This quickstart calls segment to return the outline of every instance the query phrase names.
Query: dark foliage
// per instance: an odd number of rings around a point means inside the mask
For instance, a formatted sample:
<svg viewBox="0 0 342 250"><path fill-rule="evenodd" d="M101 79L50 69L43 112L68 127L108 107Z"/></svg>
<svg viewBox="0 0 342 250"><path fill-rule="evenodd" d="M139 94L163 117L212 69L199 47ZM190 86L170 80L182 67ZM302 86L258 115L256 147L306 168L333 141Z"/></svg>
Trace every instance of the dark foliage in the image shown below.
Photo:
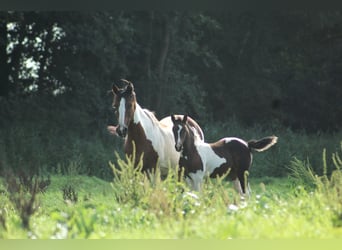
<svg viewBox="0 0 342 250"><path fill-rule="evenodd" d="M5 230L7 230L6 224L6 220L5 216L2 211L1 209L0 212L0 226Z"/></svg>
<svg viewBox="0 0 342 250"><path fill-rule="evenodd" d="M77 203L78 201L78 194L73 186L69 185L68 185L64 187L63 188L62 190L63 194L63 198L65 202L70 203L70 202L73 203Z"/></svg>
<svg viewBox="0 0 342 250"><path fill-rule="evenodd" d="M269 13L247 12L151 11L59 12L13 11L0 13L0 172L23 165L32 170L54 172L60 165L63 173L71 166L82 165L81 173L111 179L108 162L113 156L113 149L120 150L123 142L108 136L105 125L117 123L111 108L112 96L107 92L121 77L134 82L138 100L141 105L156 112L158 119L173 113L187 113L196 119L202 127L208 127L212 124L225 124L234 119L244 126L249 127L259 125L266 129L273 129L281 126L313 134L339 131L342 124L341 86L342 74L342 15L340 11L313 12L305 11L286 11ZM221 136L237 136L228 129ZM207 139L213 135L212 129L206 129Z"/></svg>
<svg viewBox="0 0 342 250"><path fill-rule="evenodd" d="M30 218L37 210L38 206L37 202L37 196L39 192L44 192L49 184L51 182L49 178L47 180L41 179L36 175L28 174L27 172L21 171L17 177L13 174L8 174L6 177L7 186L7 190L9 194L9 198L12 203L17 210L19 214L22 221L22 226L26 229L30 229L30 223L29 225Z"/></svg>

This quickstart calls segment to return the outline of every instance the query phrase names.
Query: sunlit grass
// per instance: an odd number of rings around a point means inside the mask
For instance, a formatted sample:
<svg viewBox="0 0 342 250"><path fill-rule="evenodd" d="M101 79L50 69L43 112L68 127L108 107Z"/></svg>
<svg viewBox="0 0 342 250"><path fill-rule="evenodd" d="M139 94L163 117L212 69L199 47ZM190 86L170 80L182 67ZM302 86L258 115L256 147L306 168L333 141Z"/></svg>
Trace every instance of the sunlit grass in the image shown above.
<svg viewBox="0 0 342 250"><path fill-rule="evenodd" d="M278 178L250 178L252 193L250 198L242 200L233 188L233 183L223 179L206 179L201 192L193 192L182 182L177 181L177 169L171 170L168 177L160 182L160 174L157 170L148 177L139 171L132 168L132 158L119 159L115 164L109 163L115 173L113 181L109 182L93 177L75 175L71 176L55 175L51 177L51 183L46 192L38 195L39 208L30 221L31 225L30 230L24 230L17 212L9 200L4 179L0 179L0 209L6 228L1 227L0 238L38 238L46 239L83 238L95 238L196 239L255 239L332 238L341 237L341 194L342 176L339 168L330 176L308 175L307 171L311 171L306 162L299 161L293 162L293 169L302 168L296 177ZM71 202L63 199L62 188L71 184L78 196L77 202ZM305 184L310 180L298 181L301 175L312 176L313 186Z"/></svg>

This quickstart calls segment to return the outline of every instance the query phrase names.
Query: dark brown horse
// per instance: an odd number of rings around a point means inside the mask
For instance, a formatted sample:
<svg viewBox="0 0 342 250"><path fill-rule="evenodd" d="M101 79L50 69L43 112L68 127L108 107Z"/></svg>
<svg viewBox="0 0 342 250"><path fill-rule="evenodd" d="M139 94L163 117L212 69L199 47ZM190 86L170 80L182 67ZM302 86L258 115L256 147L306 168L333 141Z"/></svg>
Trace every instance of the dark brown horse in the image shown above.
<svg viewBox="0 0 342 250"><path fill-rule="evenodd" d="M162 176L166 175L170 166L175 167L178 163L180 153L175 150L172 129L172 122L170 116L158 121L154 114L150 111L142 108L137 102L133 84L125 80L121 80L127 85L123 88L119 88L113 84L112 91L114 95L113 105L118 121L118 126L109 126L108 129L110 133L119 135L125 139L124 150L127 155L132 155L133 151L133 143L134 141L136 151L135 164L137 164L143 154L143 171L150 171L155 169L158 163ZM189 118L188 119L189 126L193 127L199 135L201 141L203 139L203 132L197 123L193 119ZM184 116L179 116L177 117L181 118Z"/></svg>
<svg viewBox="0 0 342 250"><path fill-rule="evenodd" d="M249 187L248 183L245 183L245 172L249 170L252 162L252 149L258 152L264 151L269 148L277 142L277 136L272 136L266 137L259 140L253 140L246 142L241 139L233 137L227 137L213 143L206 143L200 139L196 131L190 126L186 115L182 118L176 117L172 115L173 129L175 144L175 148L178 152L182 152L179 161L180 168L184 168L184 175L195 190L200 190L200 186L205 175L209 174L210 178L215 178L217 176L221 176L229 171L229 175L232 179L238 192L242 195L246 193L249 194Z"/></svg>

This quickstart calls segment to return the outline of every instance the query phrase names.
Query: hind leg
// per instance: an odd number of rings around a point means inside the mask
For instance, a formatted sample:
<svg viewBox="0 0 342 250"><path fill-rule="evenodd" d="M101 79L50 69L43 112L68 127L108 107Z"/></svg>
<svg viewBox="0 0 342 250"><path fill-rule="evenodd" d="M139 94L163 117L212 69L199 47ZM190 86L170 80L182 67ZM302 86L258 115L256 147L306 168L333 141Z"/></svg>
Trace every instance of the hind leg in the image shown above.
<svg viewBox="0 0 342 250"><path fill-rule="evenodd" d="M238 178L241 184L241 188L243 192L243 194L249 197L251 192L250 190L250 186L248 180L248 178L249 172L248 172L252 162L252 156L250 152L246 150L243 154L241 154L239 158L236 161L236 166L238 166L237 175Z"/></svg>
<svg viewBox="0 0 342 250"><path fill-rule="evenodd" d="M244 195L243 191L241 187L241 184L238 178L237 178L233 180L234 184L234 187L237 192L242 196Z"/></svg>
<svg viewBox="0 0 342 250"><path fill-rule="evenodd" d="M246 169L244 172L238 175L238 178L242 192L242 195L248 197L250 197L251 193L251 190L250 185L248 179L248 172Z"/></svg>

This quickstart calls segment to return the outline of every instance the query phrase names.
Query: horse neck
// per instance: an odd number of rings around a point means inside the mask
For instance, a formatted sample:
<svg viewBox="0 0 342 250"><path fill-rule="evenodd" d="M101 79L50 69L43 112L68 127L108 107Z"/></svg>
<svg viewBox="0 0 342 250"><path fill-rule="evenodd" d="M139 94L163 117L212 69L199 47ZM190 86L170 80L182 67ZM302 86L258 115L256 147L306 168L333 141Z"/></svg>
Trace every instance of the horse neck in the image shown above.
<svg viewBox="0 0 342 250"><path fill-rule="evenodd" d="M134 126L140 124L141 127L146 135L147 133L155 131L155 129L159 129L159 126L156 126L155 121L153 121L153 119L137 102L136 104L136 108L134 112L134 116L128 129L128 133L130 134L130 129L132 130ZM133 133L131 134L135 134L137 133Z"/></svg>
<svg viewBox="0 0 342 250"><path fill-rule="evenodd" d="M195 136L194 132L192 130L189 125L186 125L186 137L183 144L183 150L182 155L184 156L188 156L186 157L191 158L192 154L192 152L196 151Z"/></svg>

